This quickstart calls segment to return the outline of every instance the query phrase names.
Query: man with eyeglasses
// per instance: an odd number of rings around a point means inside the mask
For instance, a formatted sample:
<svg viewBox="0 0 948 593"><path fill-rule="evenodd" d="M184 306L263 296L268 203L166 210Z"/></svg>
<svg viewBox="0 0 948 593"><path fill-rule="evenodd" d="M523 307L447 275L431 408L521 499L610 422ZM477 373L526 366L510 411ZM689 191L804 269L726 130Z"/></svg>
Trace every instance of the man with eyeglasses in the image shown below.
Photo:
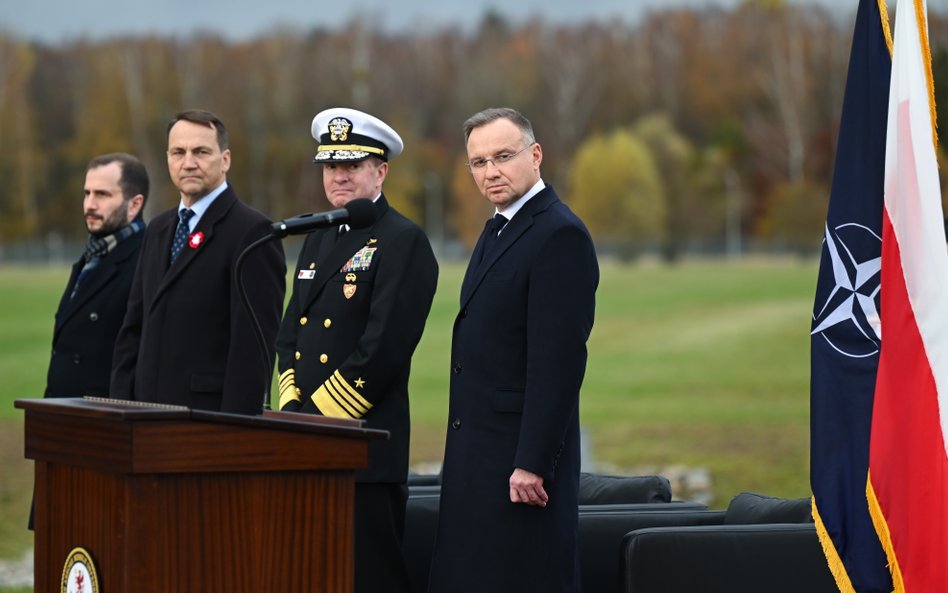
<svg viewBox="0 0 948 593"><path fill-rule="evenodd" d="M452 341L450 403L442 482L438 533L429 584L429 593L502 592L513 591L573 592L581 588L578 562L579 394L586 365L586 342L592 328L599 271L593 243L585 226L541 179L542 151L528 119L511 108L492 108L473 115L463 125L468 162L476 186L496 209L473 251L462 285Z"/></svg>
<svg viewBox="0 0 948 593"><path fill-rule="evenodd" d="M187 406L191 408L251 415L261 412L272 366L266 366L259 351L252 321L242 302L233 278L237 256L251 243L271 232L271 220L242 202L225 178L231 163L227 131L222 121L210 112L195 110L178 113L168 126L167 164L172 181L180 193L180 205L156 216L145 232L140 261L132 284L126 316L116 341L110 389L110 397ZM247 255L243 271L247 294L271 350L280 324L285 288L285 262L281 243L271 242Z"/></svg>

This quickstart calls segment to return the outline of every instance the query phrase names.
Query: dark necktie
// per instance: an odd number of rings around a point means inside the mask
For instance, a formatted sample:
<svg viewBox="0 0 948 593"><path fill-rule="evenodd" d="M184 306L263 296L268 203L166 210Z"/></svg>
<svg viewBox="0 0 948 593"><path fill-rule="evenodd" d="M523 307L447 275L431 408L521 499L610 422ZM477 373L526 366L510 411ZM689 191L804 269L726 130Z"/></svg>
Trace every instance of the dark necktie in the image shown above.
<svg viewBox="0 0 948 593"><path fill-rule="evenodd" d="M488 223L483 247L481 261L488 254L495 244L499 234L509 221L508 219L499 213L496 213L492 219Z"/></svg>
<svg viewBox="0 0 948 593"><path fill-rule="evenodd" d="M170 258L170 262L173 264L183 248L188 241L190 233L189 220L193 217L194 213L191 209L184 209L179 211L179 220L171 247Z"/></svg>

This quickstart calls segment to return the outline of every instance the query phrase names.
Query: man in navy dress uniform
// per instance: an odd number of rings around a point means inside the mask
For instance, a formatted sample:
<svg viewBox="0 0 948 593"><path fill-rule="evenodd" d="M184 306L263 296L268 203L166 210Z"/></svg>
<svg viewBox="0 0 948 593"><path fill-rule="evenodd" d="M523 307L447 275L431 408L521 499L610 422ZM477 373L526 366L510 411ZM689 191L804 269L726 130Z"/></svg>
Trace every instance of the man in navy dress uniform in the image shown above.
<svg viewBox="0 0 948 593"><path fill-rule="evenodd" d="M403 151L403 143L396 131L377 118L354 109L336 108L324 110L314 118L310 131L319 144L314 162L322 164L325 195L337 209L356 199L373 199L377 216L373 226L357 229L344 226L319 230L308 236L299 255L292 292L277 340L278 366L280 377L280 410L364 420L368 428L389 430L390 440L370 442L368 467L356 473L355 530L355 592L360 593L406 593L410 584L400 547L404 528L410 428L408 386L411 357L421 337L437 284L438 266L427 237L421 229L390 206L381 189L392 159Z"/></svg>
<svg viewBox="0 0 948 593"><path fill-rule="evenodd" d="M450 401L437 539L429 585L430 593L569 592L580 591L578 559L579 395L586 364L586 342L592 327L599 272L594 246L585 226L540 178L542 152L529 121L515 109L488 109L469 118L464 125L468 164L477 187L496 210L476 245L463 282L452 338Z"/></svg>

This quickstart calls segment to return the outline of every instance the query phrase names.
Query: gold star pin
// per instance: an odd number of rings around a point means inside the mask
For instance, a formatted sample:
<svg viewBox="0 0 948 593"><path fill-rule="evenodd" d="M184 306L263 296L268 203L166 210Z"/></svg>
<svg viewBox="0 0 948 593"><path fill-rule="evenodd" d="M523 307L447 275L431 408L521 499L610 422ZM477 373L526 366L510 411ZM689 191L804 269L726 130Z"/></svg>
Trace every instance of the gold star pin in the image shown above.
<svg viewBox="0 0 948 593"><path fill-rule="evenodd" d="M363 388L365 381L361 379L361 377L355 381L355 386L358 388Z"/></svg>

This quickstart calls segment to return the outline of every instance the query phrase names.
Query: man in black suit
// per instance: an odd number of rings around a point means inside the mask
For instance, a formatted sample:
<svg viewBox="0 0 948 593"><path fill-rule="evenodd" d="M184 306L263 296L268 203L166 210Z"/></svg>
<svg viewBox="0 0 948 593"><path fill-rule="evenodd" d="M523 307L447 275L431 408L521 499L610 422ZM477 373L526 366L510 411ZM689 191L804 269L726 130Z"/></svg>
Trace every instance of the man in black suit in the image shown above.
<svg viewBox="0 0 948 593"><path fill-rule="evenodd" d="M85 251L79 261L75 263L55 316L55 322L45 397L76 397L84 395L107 396L115 337L121 326L145 228L142 212L149 190L149 178L144 165L134 156L123 153L112 153L93 158L88 164L85 181L83 208L86 226L89 234Z"/></svg>
<svg viewBox="0 0 948 593"><path fill-rule="evenodd" d="M542 152L529 121L515 109L488 109L469 118L463 125L469 165L476 185L497 211L476 245L461 288L460 308L453 329L449 415L442 483L438 533L429 586L431 593L542 591L546 593L579 591L580 583L578 563L579 393L585 371L587 339L593 326L594 303L599 274L593 243L584 225L540 178Z"/></svg>
<svg viewBox="0 0 948 593"><path fill-rule="evenodd" d="M172 404L238 414L260 413L272 370L259 351L252 321L242 303L233 277L236 260L246 246L271 232L271 220L241 202L225 178L231 163L226 127L214 114L204 111L187 111L177 114L168 127L168 165L172 181L180 191L180 205L157 216L146 230L141 258L129 298L128 311L116 342L110 390L111 397ZM246 257L243 273L248 296L267 343L272 347L279 324L285 288L285 259L279 242L269 242Z"/></svg>
<svg viewBox="0 0 948 593"><path fill-rule="evenodd" d="M328 200L338 209L359 198L374 200L377 216L373 225L364 229L328 228L309 234L300 253L292 293L277 340L281 410L364 420L368 427L390 431L390 440L370 442L368 468L357 471L355 515L355 592L360 593L407 593L409 585L401 549L405 515L410 424L408 386L411 356L421 337L437 284L438 266L424 231L389 205L381 189L389 168L389 159L402 153L403 141L391 127L371 115L351 109L333 108L317 114L310 129L319 146L314 161L323 165L323 182Z"/></svg>

